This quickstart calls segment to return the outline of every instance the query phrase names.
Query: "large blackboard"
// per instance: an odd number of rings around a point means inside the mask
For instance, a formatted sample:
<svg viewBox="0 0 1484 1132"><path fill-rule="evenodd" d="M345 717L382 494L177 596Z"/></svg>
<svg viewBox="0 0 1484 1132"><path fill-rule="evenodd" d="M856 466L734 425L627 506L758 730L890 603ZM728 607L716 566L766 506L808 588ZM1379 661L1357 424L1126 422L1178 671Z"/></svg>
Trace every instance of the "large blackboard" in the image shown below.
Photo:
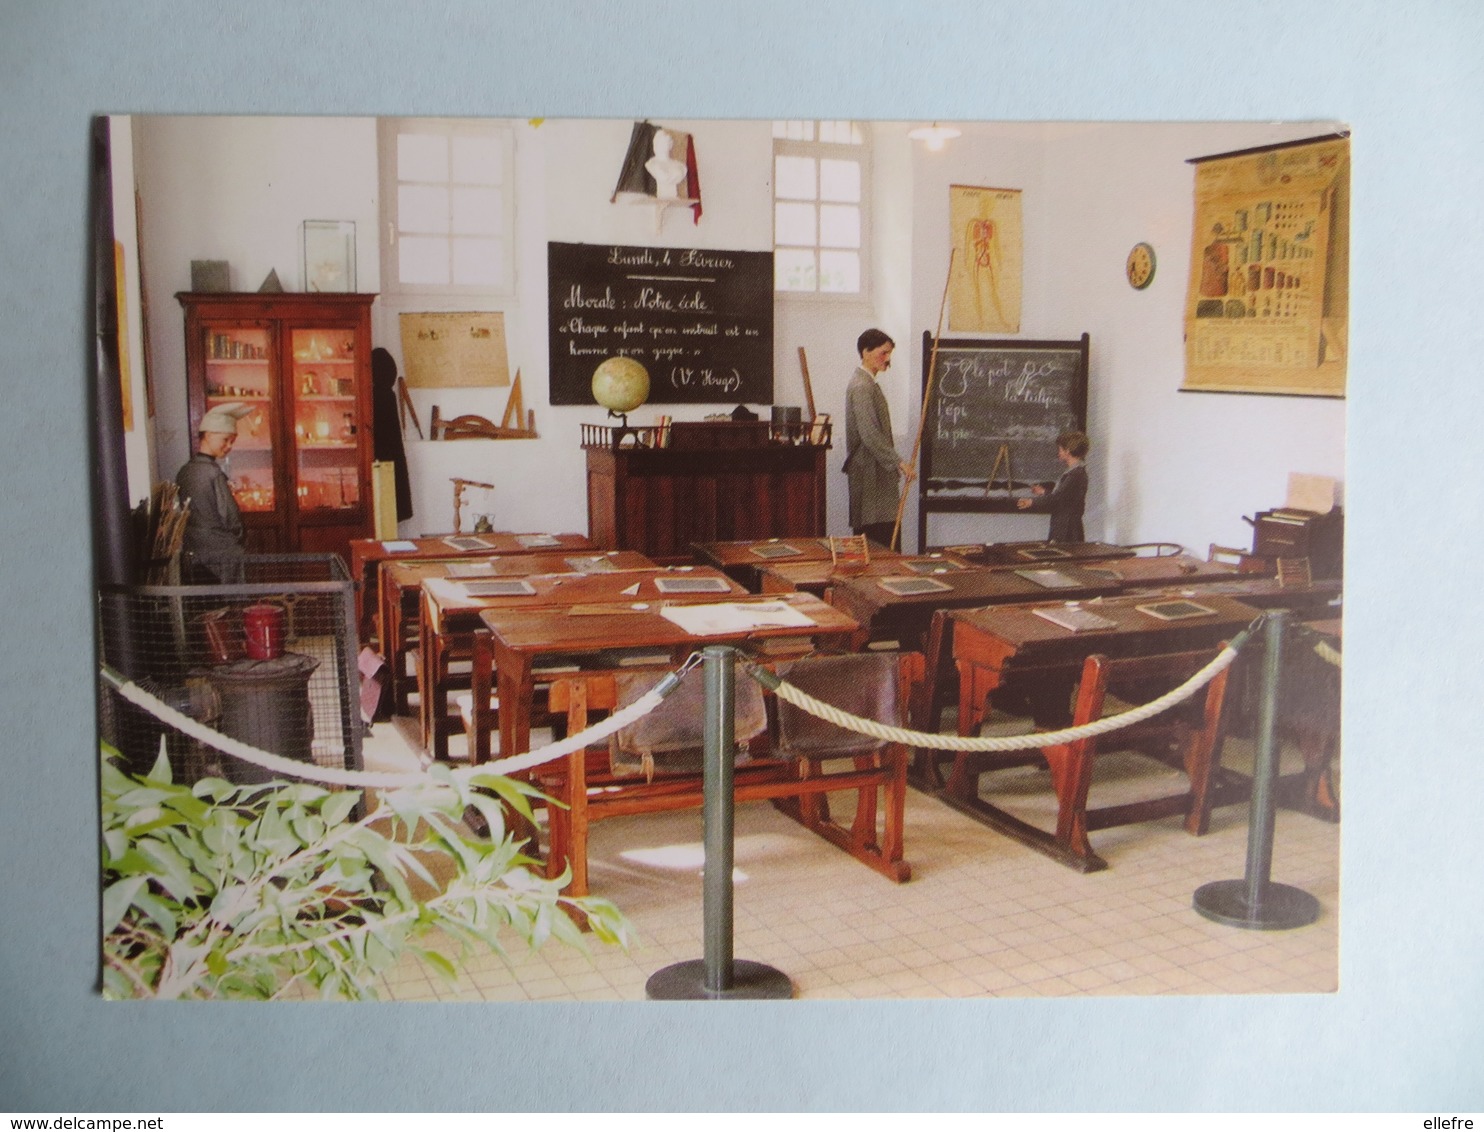
<svg viewBox="0 0 1484 1132"><path fill-rule="evenodd" d="M929 497L983 487L985 494L1055 479L1064 468L1057 462L1055 439L1062 431L1086 428L1088 335L1076 341L989 340L940 340L932 388L927 404L922 446L920 492ZM932 361L932 337L923 334L923 372L926 385ZM1009 477L1002 453L1009 454Z"/></svg>
<svg viewBox="0 0 1484 1132"><path fill-rule="evenodd" d="M552 405L592 405L592 372L607 358L624 354L642 363L651 375L650 403L769 404L773 398L773 253L550 242L548 255L549 285L550 396Z"/></svg>

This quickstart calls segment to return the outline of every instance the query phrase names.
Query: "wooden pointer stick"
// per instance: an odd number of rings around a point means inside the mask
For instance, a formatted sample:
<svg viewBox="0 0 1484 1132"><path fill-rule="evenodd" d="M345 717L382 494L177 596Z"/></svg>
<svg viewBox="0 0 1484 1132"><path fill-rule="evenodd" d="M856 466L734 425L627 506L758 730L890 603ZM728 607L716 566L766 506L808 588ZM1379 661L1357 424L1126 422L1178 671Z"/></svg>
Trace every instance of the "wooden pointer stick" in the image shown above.
<svg viewBox="0 0 1484 1132"><path fill-rule="evenodd" d="M815 402L809 373L805 348L800 346L798 352L806 401L806 405L809 421L813 422L816 416Z"/></svg>
<svg viewBox="0 0 1484 1132"><path fill-rule="evenodd" d="M937 328L933 341L929 367L916 436L908 465L916 469L926 420L926 416L932 392L939 346L956 251L951 248L946 280L941 301ZM908 496L911 489L911 477L904 484L897 511L891 546L892 550L898 547L901 527Z"/></svg>

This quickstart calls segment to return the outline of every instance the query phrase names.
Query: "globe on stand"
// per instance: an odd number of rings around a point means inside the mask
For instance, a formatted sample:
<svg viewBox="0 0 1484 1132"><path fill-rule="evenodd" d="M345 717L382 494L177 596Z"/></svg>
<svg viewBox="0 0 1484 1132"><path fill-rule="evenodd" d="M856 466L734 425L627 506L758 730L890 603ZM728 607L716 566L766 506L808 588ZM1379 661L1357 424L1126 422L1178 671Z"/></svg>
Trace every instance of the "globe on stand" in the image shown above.
<svg viewBox="0 0 1484 1132"><path fill-rule="evenodd" d="M627 414L646 402L650 387L650 379L646 368L636 360L625 356L617 356L604 360L595 370L592 381L592 390L595 401L607 409L609 417L619 417L623 423L614 433L613 446L618 447L625 435L635 435L627 424Z"/></svg>

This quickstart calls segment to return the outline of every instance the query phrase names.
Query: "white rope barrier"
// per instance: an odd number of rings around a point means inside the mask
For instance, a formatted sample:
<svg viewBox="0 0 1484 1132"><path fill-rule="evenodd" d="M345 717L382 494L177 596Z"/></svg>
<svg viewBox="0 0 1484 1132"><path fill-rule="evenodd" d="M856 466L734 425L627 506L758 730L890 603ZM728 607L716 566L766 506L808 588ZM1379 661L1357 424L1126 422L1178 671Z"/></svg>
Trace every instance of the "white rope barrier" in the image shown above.
<svg viewBox="0 0 1484 1132"><path fill-rule="evenodd" d="M1140 707L1075 727L1011 736L952 736L897 727L847 713L797 689L750 660L743 659L751 675L780 698L809 713L848 730L913 747L953 751L1001 752L1046 747L1101 735L1142 722L1184 701L1235 661L1245 633L1178 687ZM340 786L391 789L421 785L431 781L428 772L365 772L308 764L265 751L213 729L174 708L106 666L100 670L105 680L126 700L191 738L277 775ZM550 762L604 739L653 711L700 657L699 652L633 703L579 733L535 750L487 763L453 769L456 777L487 774L513 775Z"/></svg>
<svg viewBox="0 0 1484 1132"><path fill-rule="evenodd" d="M174 708L135 683L105 667L100 670L106 681L124 698L175 729L226 754L281 776L339 786L391 789L424 785L433 780L427 772L365 772L313 765L265 751L213 729ZM674 684L666 685L667 677L633 703L581 732L536 750L482 764L453 769L454 776L493 774L511 775L560 758L604 738L653 711Z"/></svg>
<svg viewBox="0 0 1484 1132"><path fill-rule="evenodd" d="M807 694L753 665L748 666L752 675L781 698L808 712L848 730L913 747L951 751L1002 752L1045 747L1100 735L1144 721L1182 702L1233 663L1238 654L1238 646L1228 645L1210 662L1175 689L1137 708L1075 727L1010 736L965 737L924 732L887 725L841 711Z"/></svg>

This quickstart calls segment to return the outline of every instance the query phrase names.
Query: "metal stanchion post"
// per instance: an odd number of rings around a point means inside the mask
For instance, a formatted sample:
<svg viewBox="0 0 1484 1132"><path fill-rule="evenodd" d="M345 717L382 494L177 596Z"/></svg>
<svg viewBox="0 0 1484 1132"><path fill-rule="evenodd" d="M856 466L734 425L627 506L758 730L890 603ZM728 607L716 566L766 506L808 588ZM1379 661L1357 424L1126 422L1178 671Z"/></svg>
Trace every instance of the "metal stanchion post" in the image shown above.
<svg viewBox="0 0 1484 1132"><path fill-rule="evenodd" d="M731 649L715 646L703 650L706 714L704 727L703 804L704 849L703 894L704 988L708 997L720 997L733 988L733 912L734 830L735 668Z"/></svg>
<svg viewBox="0 0 1484 1132"><path fill-rule="evenodd" d="M1320 913L1317 899L1301 888L1270 882L1275 815L1279 745L1277 737L1278 701L1283 655L1283 639L1290 611L1278 610L1269 614L1264 625L1264 651L1255 764L1251 795L1246 874L1242 880L1223 880L1202 885L1193 896L1193 907L1206 918L1231 926L1263 930L1298 928L1313 922Z"/></svg>
<svg viewBox="0 0 1484 1132"><path fill-rule="evenodd" d="M646 983L646 996L653 1000L779 999L793 997L793 986L787 976L769 965L733 957L734 765L735 650L726 646L708 646L703 650L705 705L703 788L704 858L703 895L704 958L673 964L654 973Z"/></svg>

